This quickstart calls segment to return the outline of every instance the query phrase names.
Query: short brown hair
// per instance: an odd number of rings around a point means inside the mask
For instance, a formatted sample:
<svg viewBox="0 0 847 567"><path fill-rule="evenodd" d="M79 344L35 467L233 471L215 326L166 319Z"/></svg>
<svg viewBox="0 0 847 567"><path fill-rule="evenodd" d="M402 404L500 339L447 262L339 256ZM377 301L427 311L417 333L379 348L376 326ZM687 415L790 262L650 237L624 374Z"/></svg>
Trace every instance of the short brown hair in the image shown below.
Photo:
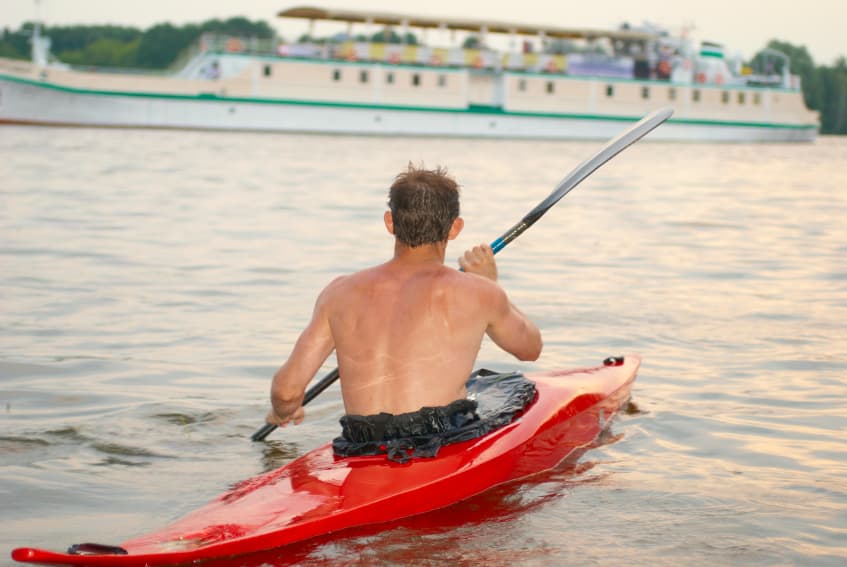
<svg viewBox="0 0 847 567"><path fill-rule="evenodd" d="M412 247L446 241L453 222L460 215L459 196L459 184L440 166L433 170L416 168L411 162L406 171L397 175L390 189L388 203L393 219L395 237L408 246Z"/></svg>

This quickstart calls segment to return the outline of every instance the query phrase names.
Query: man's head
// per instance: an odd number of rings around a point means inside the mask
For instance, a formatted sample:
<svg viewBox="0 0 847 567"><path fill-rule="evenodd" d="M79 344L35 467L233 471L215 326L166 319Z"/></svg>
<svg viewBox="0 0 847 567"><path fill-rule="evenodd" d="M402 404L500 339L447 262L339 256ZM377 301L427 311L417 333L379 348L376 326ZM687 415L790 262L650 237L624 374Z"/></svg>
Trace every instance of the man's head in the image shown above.
<svg viewBox="0 0 847 567"><path fill-rule="evenodd" d="M447 173L446 169L439 167L434 170L418 169L410 163L407 170L396 177L390 189L388 204L390 211L390 218L386 214L386 222L393 224L388 228L400 242L410 247L442 242L455 237L461 227L459 216L459 186ZM454 224L459 225L453 234Z"/></svg>

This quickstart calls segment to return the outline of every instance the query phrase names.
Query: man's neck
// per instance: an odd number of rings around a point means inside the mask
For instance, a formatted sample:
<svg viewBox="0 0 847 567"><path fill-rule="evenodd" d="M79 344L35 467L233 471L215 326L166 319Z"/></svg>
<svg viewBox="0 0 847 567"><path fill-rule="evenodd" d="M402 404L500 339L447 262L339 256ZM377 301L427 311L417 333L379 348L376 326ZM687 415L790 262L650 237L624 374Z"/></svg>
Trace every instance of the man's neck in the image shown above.
<svg viewBox="0 0 847 567"><path fill-rule="evenodd" d="M393 262L408 265L423 265L436 264L443 265L446 253L447 242L427 244L412 248L396 240L395 243Z"/></svg>

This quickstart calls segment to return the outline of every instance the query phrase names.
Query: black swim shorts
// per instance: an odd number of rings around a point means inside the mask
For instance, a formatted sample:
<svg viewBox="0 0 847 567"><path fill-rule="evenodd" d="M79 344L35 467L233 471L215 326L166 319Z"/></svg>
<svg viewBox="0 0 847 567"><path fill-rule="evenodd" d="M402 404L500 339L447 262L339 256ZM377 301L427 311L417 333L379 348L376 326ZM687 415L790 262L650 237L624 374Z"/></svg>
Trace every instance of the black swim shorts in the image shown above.
<svg viewBox="0 0 847 567"><path fill-rule="evenodd" d="M390 460L403 463L412 458L436 456L442 446L479 437L511 422L535 397L535 384L518 373L496 373L481 369L473 374L467 384L469 399L457 400L445 406L433 407L424 407L415 412L397 414L383 413L365 416L347 415L341 418L342 435L332 441L335 455L344 456L379 455L385 453Z"/></svg>

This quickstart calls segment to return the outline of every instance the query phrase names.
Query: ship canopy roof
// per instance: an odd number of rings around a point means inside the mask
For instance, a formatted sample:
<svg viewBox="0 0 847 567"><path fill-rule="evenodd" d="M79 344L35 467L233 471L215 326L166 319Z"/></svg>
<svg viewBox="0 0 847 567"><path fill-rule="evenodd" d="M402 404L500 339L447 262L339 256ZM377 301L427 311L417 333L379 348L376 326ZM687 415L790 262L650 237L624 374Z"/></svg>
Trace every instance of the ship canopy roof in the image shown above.
<svg viewBox="0 0 847 567"><path fill-rule="evenodd" d="M302 6L282 10L277 17L365 24L379 24L387 26L405 26L414 28L452 30L524 35L529 36L542 36L558 39L583 39L588 40L606 38L614 40L645 41L658 39L656 34L630 30L601 30L577 28L570 28L501 22L475 19L464 19L391 13L360 10L332 9L308 6Z"/></svg>

